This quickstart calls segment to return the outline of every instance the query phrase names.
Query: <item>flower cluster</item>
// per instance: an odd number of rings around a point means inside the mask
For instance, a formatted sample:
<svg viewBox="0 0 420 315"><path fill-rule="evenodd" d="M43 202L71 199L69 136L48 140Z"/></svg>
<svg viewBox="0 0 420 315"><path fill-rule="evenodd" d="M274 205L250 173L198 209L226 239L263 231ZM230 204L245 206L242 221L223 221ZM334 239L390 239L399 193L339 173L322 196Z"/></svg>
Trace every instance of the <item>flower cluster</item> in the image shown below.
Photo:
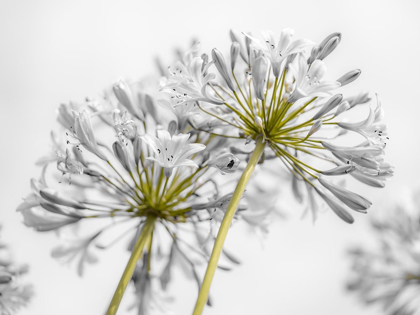
<svg viewBox="0 0 420 315"><path fill-rule="evenodd" d="M22 308L27 306L33 294L33 290L31 285L25 284L22 280L22 278L28 270L28 265L18 265L12 260L10 250L7 245L2 242L0 244L0 313L6 315L10 315L14 314Z"/></svg>
<svg viewBox="0 0 420 315"><path fill-rule="evenodd" d="M271 32L263 32L264 42L249 34L231 31L232 44L229 65L219 50L213 49L210 56L201 53L198 42L160 76L131 82L119 81L97 98L87 98L84 102L59 105L58 115L61 131L52 134L53 151L37 162L43 168L40 178L31 180L32 192L18 208L23 215L25 224L41 232L55 230L66 231L82 222L103 221L103 226L87 236L53 250L53 256L67 263L78 259L78 273L82 275L86 265L97 262L95 250L108 248L131 232L134 237L130 247L132 254L107 314L115 314L126 286L132 274L139 300L139 314L145 314L150 307L163 307L151 297L158 282L165 291L171 278L172 265L180 262L201 286L197 265L208 262L216 231L225 236L233 218L241 219L263 233L267 232L268 217L276 208L276 190L251 188L245 199L241 200L246 185L257 164L266 163L268 172L280 161L293 176L292 185L295 195L302 199L302 184L306 186L315 219L317 211L316 195L320 196L340 218L349 223L354 221L347 208L364 213L372 205L368 200L329 181L326 177L351 175L362 183L383 188L385 179L393 175L393 168L383 160L387 134L379 101L371 107L367 118L359 122L348 122L337 118L358 105L369 103L372 97L365 92L350 98L334 91L354 81L360 74L360 70L354 70L333 81L326 80L326 66L323 60L332 52L341 40L341 35L335 32L318 45L306 40L293 40L293 29L284 29L277 44ZM349 130L365 139L354 147L330 142L342 137ZM233 255L220 247L210 255L224 256L226 264L240 263ZM104 234L111 234L121 230L121 235L104 245ZM244 165L241 160L248 162L239 180L238 171ZM308 57L304 53L311 45L313 49ZM247 197L256 210L248 209ZM313 160L320 161L320 167L311 164ZM218 258L209 260L217 264ZM161 261L168 262L159 268Z"/></svg>
<svg viewBox="0 0 420 315"><path fill-rule="evenodd" d="M134 238L130 250L135 247L135 240L141 235L145 240L140 251L147 257L133 279L136 284L138 279L158 279L163 289L167 287L171 265L178 261L194 274L199 288L200 284L197 266L207 261L211 244L215 237L217 227L232 196L232 187L237 179L237 171L241 161L227 149L239 139L223 137L228 131L220 131L222 137L213 132L216 127L208 123L200 127L200 113L194 112L194 104L188 112L172 105L170 97L164 92L159 92L158 79L154 83L155 91L148 88L153 83L140 80L128 83L121 80L105 91L102 96L79 103L61 104L58 111L59 132L51 132L52 151L36 163L43 168L40 178L31 180L31 193L17 209L23 216L25 225L40 232L59 231L69 242L53 249L52 256L62 262L69 263L76 261L78 274L83 275L87 264L96 264L98 250L106 249L131 233ZM262 217L248 209L247 203L243 202L235 219L241 218L259 231L267 231L267 213ZM81 226L93 221L101 221L101 227L82 238L67 237L74 230L73 226ZM236 265L237 260L226 254L226 260ZM166 259L169 265L159 268L159 262ZM141 294L150 294L142 284ZM194 53L194 49L185 54L187 58ZM147 307L145 301L140 307Z"/></svg>
<svg viewBox="0 0 420 315"><path fill-rule="evenodd" d="M419 296L420 288L420 200L418 190L413 199L413 204L400 204L389 209L371 220L371 225L375 233L375 240L379 243L373 248L355 247L348 252L352 260L352 276L348 284L348 289L355 292L365 303L370 304L374 303L382 305L385 313L407 315L420 314L420 300Z"/></svg>
<svg viewBox="0 0 420 315"><path fill-rule="evenodd" d="M327 177L351 175L361 182L374 187L383 187L385 180L393 175L393 167L384 160L385 149L388 138L386 126L383 121L384 112L378 99L369 108L369 113L365 119L355 122L346 122L345 114L360 104L369 104L372 99L370 94L363 92L355 96L345 97L339 89L357 79L362 71L355 69L334 80L328 80L325 59L337 46L341 40L341 34L334 33L327 37L318 45L314 45L311 41L299 39L293 40L293 30L284 28L277 43L273 33L269 31L262 32L263 42L250 34L231 31L230 64L218 49L212 49L212 61L206 64L207 58L197 57L190 62L201 64L193 67L195 72L182 71L183 80L174 80L182 75L178 72L173 72L170 78L170 83L162 89L171 93L178 106L187 106L193 102L211 119L216 119L237 130L236 136L245 138L249 141L261 139L266 145L266 155L275 154L293 175L294 190L302 190L301 185L308 185L308 195L318 194L340 218L349 223L355 221L347 208L364 214L371 205L368 200L357 194L332 183ZM351 146L335 143L349 132L359 134L362 142ZM214 78L210 72L212 63L223 80L213 80L198 81L196 77ZM198 99L214 105L205 107L199 104ZM194 91L193 95L183 88L186 84ZM311 53L305 56L305 48L312 46ZM313 203L314 219L317 207ZM313 164L314 160L319 160L318 166ZM200 92L200 99L194 96ZM209 88L213 90L213 94L209 94Z"/></svg>

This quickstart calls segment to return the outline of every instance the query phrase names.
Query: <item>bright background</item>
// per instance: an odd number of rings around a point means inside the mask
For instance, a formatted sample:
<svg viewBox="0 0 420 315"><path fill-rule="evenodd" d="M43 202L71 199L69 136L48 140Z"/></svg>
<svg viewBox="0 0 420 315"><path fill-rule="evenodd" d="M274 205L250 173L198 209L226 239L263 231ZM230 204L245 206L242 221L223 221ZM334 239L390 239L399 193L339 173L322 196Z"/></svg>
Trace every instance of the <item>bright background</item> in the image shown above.
<svg viewBox="0 0 420 315"><path fill-rule="evenodd" d="M15 208L29 192L29 178L38 177L40 170L34 166L34 161L49 149L49 130L56 128L55 109L60 103L96 95L106 86L121 77L139 77L154 70L153 58L158 53L168 66L175 47L187 48L192 37L199 38L208 53L213 46L228 52L229 28L257 32L262 29L272 29L277 35L283 27L294 27L296 36L319 42L331 32L340 31L343 35L341 44L326 61L332 79L354 68L362 68L363 74L352 86L352 91L369 90L378 93L385 109L391 138L387 150L387 159L396 166L396 175L383 190L351 184L375 202L371 212L379 211L390 202L397 202L410 186L418 183L419 132L418 128L419 104L415 96L420 86L420 36L419 1L264 1L98 1L10 1L0 0L0 98L1 118L0 193L1 199L0 220L4 227L1 238L12 246L17 261L29 263L32 269L28 278L36 287L36 296L28 309L21 311L21 315L78 314L103 314L129 256L120 246L102 254L100 263L88 269L84 278L78 278L74 268L63 267L50 257L50 249L59 243L54 233L40 234L23 226ZM288 209L291 214L286 222L277 221L272 224L269 238L262 244L253 234L244 234L245 227L238 226L229 233L228 244L244 263L231 273L217 272L212 290L215 307L206 309L205 314L341 314L382 314L377 308L364 308L355 297L346 293L344 286L349 263L344 252L349 245L369 242L370 235L366 230L368 216L356 215L356 223L351 226L341 223L330 210L313 225L309 220L299 220L301 209ZM176 315L190 314L196 297L195 284L179 280L172 288L177 299L173 306ZM125 299L120 314L124 314L130 298Z"/></svg>

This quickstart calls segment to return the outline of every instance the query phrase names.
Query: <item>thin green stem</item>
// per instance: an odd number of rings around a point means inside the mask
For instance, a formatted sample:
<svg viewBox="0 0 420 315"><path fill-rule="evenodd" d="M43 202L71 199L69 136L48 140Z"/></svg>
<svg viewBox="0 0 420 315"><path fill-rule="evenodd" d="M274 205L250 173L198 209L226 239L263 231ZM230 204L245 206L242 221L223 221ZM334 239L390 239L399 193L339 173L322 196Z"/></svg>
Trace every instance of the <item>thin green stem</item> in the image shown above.
<svg viewBox="0 0 420 315"><path fill-rule="evenodd" d="M198 315L202 314L203 309L208 299L209 292L212 281L223 247L225 240L233 218L247 183L249 180L257 164L264 149L265 145L260 137L257 142L255 149L237 185L222 222L219 230L207 268L205 276L197 299L193 315Z"/></svg>
<svg viewBox="0 0 420 315"><path fill-rule="evenodd" d="M116 315L117 311L124 294L126 288L129 282L132 277L136 264L138 260L141 256L144 248L147 242L152 234L156 217L149 215L146 220L143 227L139 237L133 249L132 253L128 262L118 285L111 302L106 315Z"/></svg>

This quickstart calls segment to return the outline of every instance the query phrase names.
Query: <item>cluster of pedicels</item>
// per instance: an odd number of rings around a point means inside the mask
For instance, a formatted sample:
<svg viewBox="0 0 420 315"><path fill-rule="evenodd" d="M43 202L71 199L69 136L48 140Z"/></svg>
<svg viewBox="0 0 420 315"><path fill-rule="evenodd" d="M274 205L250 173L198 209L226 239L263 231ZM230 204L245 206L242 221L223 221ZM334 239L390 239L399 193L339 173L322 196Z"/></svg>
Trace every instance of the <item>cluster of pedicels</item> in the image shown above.
<svg viewBox="0 0 420 315"><path fill-rule="evenodd" d="M66 243L53 249L52 256L64 263L76 262L78 274L83 275L86 265L98 262L97 252L110 247L131 234L130 252L140 245L134 242L141 236L143 257L137 262L133 279L137 295L135 306L139 309L139 314L146 314L148 309L155 307L162 308L162 298L158 298L160 289L166 289L171 279L172 266L178 264L201 285L197 267L207 262L212 244L224 212L230 201L241 160L230 151L240 139L228 136L230 132L228 124L206 119L194 101L176 105L168 94L160 91L159 76L135 81L121 80L106 90L98 97L60 105L58 111L59 129L51 133L52 148L50 153L38 160L37 164L42 167L41 177L31 180L31 193L17 209L23 216L25 225L40 232L59 231ZM269 211L251 211L244 199L234 219L242 219L258 232L267 233ZM240 263L232 254L224 249L225 265L220 267L228 271L231 265ZM74 236L75 227L82 229L93 220L100 225L92 223L86 236ZM196 47L183 55L182 65L188 65L196 51Z"/></svg>
<svg viewBox="0 0 420 315"><path fill-rule="evenodd" d="M417 190L411 201L403 200L397 205L387 208L377 214L370 220L372 229L374 233L371 246L355 246L348 252L352 262L351 276L348 283L348 289L358 295L361 300L367 304L374 304L382 306L384 313L389 314L411 315L420 314L420 204L419 191Z"/></svg>
<svg viewBox="0 0 420 315"><path fill-rule="evenodd" d="M28 266L15 263L12 258L12 254L9 247L4 243L0 241L0 314L9 315L14 314L22 308L27 306L33 294L32 286L24 282L23 278L28 271Z"/></svg>
<svg viewBox="0 0 420 315"><path fill-rule="evenodd" d="M378 99L370 106L367 118L357 122L347 122L343 116L357 105L371 103L372 97L366 92L348 98L335 91L355 80L360 74L360 70L354 70L333 81L328 82L324 60L339 44L342 36L338 33L331 34L317 46L307 40L293 40L293 29L284 29L277 43L272 32L263 32L264 43L247 33L231 32L232 43L229 64L219 50L213 49L210 56L200 53L200 44L195 45L159 76L136 81L119 81L97 98L87 98L84 102L64 104L58 108L59 133L52 133L53 147L52 153L37 162L43 168L40 178L31 180L32 192L19 207L26 225L40 231L65 230L89 221L104 222L102 227L86 236L53 250L53 256L65 262L78 260L78 273L83 274L85 264L97 262L95 251L107 248L131 233L134 237L128 249L144 254L136 264L133 279L138 297L135 305L142 315L154 307L163 311L162 300L155 295L168 287L174 264L181 264L200 287L200 277L196 267L207 262L217 229L233 196L232 192L238 177L240 160L248 161L257 146L265 148L258 164L271 164L265 170L284 168L292 174L293 193L303 201L302 187L306 186L307 196L315 219L317 211L316 195L320 196L340 218L349 223L354 221L347 208L364 213L372 205L366 198L332 183L327 177L349 175L366 184L383 188L385 179L393 175L393 168L383 160L388 131L383 123L383 111ZM235 219L242 219L263 233L267 231L267 218L275 207L276 191L260 189L250 189L237 208ZM363 140L355 146L344 146L331 142L340 139L349 131L359 134ZM257 203L255 212L247 206L246 199L254 200L252 192L266 203ZM235 264L239 261L224 248L225 263ZM103 238L113 230L122 232L105 244ZM305 57L305 50L311 46L311 53ZM219 268L230 269L222 263Z"/></svg>
<svg viewBox="0 0 420 315"><path fill-rule="evenodd" d="M367 92L345 97L339 89L357 79L362 72L358 69L350 71L335 80L328 80L325 59L341 42L341 33L334 33L328 36L318 45L303 39L293 40L293 29L283 29L277 42L271 30L262 32L263 42L247 33L242 33L232 30L230 34L232 40L229 63L217 48L211 51L212 61L208 61L207 55L197 56L190 61L187 67L170 67L171 76L163 90L171 94L174 101L186 110L192 102L206 114L208 118L231 126L230 134L246 139L250 142L260 140L265 146L263 158L270 159L276 157L293 176L293 192L301 200L305 186L315 219L318 207L314 195L318 195L340 218L349 223L355 221L347 209L363 213L371 206L371 202L358 194L333 183L329 178L345 176L350 176L365 184L375 187L384 187L386 179L393 176L393 167L383 159L388 138L386 126L383 121L384 113L378 98L374 99ZM370 104L367 117L359 121L350 121L345 114L362 104ZM347 145L346 136L351 132L360 139L356 145ZM216 70L222 79L217 81L212 70ZM312 47L309 54L304 54L308 47ZM203 103L213 105L204 107Z"/></svg>

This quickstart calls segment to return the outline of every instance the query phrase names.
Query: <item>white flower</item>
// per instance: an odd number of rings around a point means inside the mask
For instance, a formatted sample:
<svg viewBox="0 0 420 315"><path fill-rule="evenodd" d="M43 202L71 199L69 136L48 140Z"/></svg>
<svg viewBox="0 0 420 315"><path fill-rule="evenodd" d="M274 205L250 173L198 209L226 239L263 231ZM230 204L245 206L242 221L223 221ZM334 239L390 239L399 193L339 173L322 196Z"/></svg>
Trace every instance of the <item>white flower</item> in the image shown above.
<svg viewBox="0 0 420 315"><path fill-rule="evenodd" d="M327 69L323 61L317 59L309 67L303 54L299 54L295 59L293 63L289 64L289 71L287 75L288 79L286 82L295 81L296 87L291 99L296 99L303 96L316 96L314 95L322 96L329 95L325 93L338 88L342 85L337 81L322 81L326 74Z"/></svg>
<svg viewBox="0 0 420 315"><path fill-rule="evenodd" d="M295 41L291 41L295 30L288 28L281 30L280 38L277 44L275 40L273 32L269 30L261 32L265 42L265 45L263 44L257 39L244 33L248 37L252 40L252 45L255 50L262 50L264 54L270 61L273 69L273 73L275 77L279 77L281 64L286 57L290 55L298 53L303 52L306 47L313 44L311 41L304 39L300 39Z"/></svg>
<svg viewBox="0 0 420 315"><path fill-rule="evenodd" d="M197 167L197 164L191 160L187 159L190 156L205 149L205 145L196 143L188 143L189 134L170 135L168 131L164 130L157 130L157 138L147 134L141 137L148 146L152 149L155 154L155 157L148 157L148 159L157 162L161 167L165 168L165 174L168 178L172 173L173 168L180 166L190 166Z"/></svg>
<svg viewBox="0 0 420 315"><path fill-rule="evenodd" d="M179 72L178 75L174 75L169 78L168 84L163 87L162 91L166 92L171 95L171 98L176 106L189 102L203 101L215 104L223 104L222 100L212 95L208 90L208 83L216 78L215 74L211 73L206 74L208 67L212 64L204 65L203 59L195 56L183 71L181 76Z"/></svg>
<svg viewBox="0 0 420 315"><path fill-rule="evenodd" d="M103 152L99 149L94 134L91 122L89 116L85 110L81 112L74 112L75 117L74 130L75 133L80 142L83 146L85 148L89 151L96 155L100 158L106 161L107 159Z"/></svg>
<svg viewBox="0 0 420 315"><path fill-rule="evenodd" d="M387 127L385 123L383 123L384 116L384 112L381 106L381 104L378 99L376 109L371 108L368 117L364 120L359 122L353 123L340 122L338 124L341 128L353 131L359 133L369 141L375 144L383 144L383 146L386 146L386 142L389 138L387 136Z"/></svg>

